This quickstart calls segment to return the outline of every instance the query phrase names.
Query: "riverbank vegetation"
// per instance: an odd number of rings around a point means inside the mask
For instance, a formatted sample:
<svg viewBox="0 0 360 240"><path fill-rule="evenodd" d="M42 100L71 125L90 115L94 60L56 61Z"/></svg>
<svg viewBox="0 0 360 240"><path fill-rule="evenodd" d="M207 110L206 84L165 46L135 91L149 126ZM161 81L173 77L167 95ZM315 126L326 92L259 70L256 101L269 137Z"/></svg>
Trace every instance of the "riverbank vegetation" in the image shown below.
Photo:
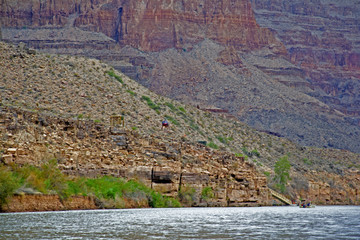
<svg viewBox="0 0 360 240"><path fill-rule="evenodd" d="M129 180L108 176L103 176L96 178L72 177L64 175L57 167L56 161L50 161L38 167L28 165L22 166L15 165L5 166L0 166L0 207L8 201L10 197L17 193L27 191L32 191L39 194L57 194L62 199L66 199L73 196L89 196L93 197L100 208L115 208L138 207L180 207L181 205L178 200L163 195L155 191L141 183L134 180Z"/></svg>

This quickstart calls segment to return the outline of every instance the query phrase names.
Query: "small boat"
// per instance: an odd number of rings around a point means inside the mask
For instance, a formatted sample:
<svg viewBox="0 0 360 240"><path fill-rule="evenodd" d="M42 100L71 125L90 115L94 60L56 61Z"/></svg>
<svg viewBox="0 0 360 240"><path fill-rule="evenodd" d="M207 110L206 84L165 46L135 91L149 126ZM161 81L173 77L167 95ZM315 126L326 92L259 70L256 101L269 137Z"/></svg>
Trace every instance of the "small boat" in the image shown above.
<svg viewBox="0 0 360 240"><path fill-rule="evenodd" d="M303 200L299 205L300 208L315 208L315 205L311 204L311 202L307 202Z"/></svg>
<svg viewBox="0 0 360 240"><path fill-rule="evenodd" d="M315 208L315 205L309 204L311 205L306 204L302 205L302 204L298 206L301 208Z"/></svg>

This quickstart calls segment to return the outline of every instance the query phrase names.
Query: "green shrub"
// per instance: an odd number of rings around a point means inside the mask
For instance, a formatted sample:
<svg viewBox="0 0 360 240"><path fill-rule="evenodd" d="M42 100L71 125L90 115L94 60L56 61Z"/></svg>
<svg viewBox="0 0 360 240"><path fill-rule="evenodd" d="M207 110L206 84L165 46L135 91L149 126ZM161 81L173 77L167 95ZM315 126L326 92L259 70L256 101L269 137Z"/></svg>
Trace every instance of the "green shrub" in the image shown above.
<svg viewBox="0 0 360 240"><path fill-rule="evenodd" d="M124 83L121 77L115 74L113 70L108 71L106 72L109 76L113 77L118 81L123 84Z"/></svg>
<svg viewBox="0 0 360 240"><path fill-rule="evenodd" d="M227 139L223 137L219 136L216 137L221 143L226 144L227 144Z"/></svg>
<svg viewBox="0 0 360 240"><path fill-rule="evenodd" d="M87 196L89 195L96 196L100 201L104 203L105 207L125 207L125 198L137 203L146 203L152 207L179 207L182 205L175 199L164 196L141 183L137 182L133 180L127 181L121 178L117 178L109 176L104 176L100 178L91 179L85 178L79 178L68 179L57 167L56 160L52 160L47 163L43 164L40 168L32 166L25 166L21 167L14 165L11 170L3 166L0 166L0 206L5 203L7 199L11 196L16 189L21 186L30 187L44 193L50 193L50 191L56 191L59 196L63 199L70 196L79 195ZM142 206L141 204L137 206Z"/></svg>
<svg viewBox="0 0 360 240"><path fill-rule="evenodd" d="M135 96L138 95L134 92L130 90L128 90L126 91L132 95L133 96Z"/></svg>
<svg viewBox="0 0 360 240"><path fill-rule="evenodd" d="M258 150L255 149L251 151L251 155L253 156L260 157L260 152L259 154Z"/></svg>
<svg viewBox="0 0 360 240"><path fill-rule="evenodd" d="M306 165L312 165L312 163L308 158L304 158L303 161Z"/></svg>
<svg viewBox="0 0 360 240"><path fill-rule="evenodd" d="M199 126L194 123L196 122L192 121L190 123L190 128L191 128L196 131L198 131L199 130Z"/></svg>
<svg viewBox="0 0 360 240"><path fill-rule="evenodd" d="M201 195L201 199L206 201L207 200L214 198L214 196L215 196L213 191L211 187L206 187L202 189Z"/></svg>
<svg viewBox="0 0 360 240"><path fill-rule="evenodd" d="M179 110L184 113L186 113L186 111L183 107L179 107Z"/></svg>
<svg viewBox="0 0 360 240"><path fill-rule="evenodd" d="M178 193L178 198L181 200L179 201L183 203L187 206L192 206L193 204L196 200L196 190L193 188L189 186L181 186L180 191Z"/></svg>
<svg viewBox="0 0 360 240"><path fill-rule="evenodd" d="M19 187L20 187L20 182L18 178L7 168L4 166L0 166L0 210L2 205L6 204L8 200L13 194L15 190Z"/></svg>
<svg viewBox="0 0 360 240"><path fill-rule="evenodd" d="M174 112L176 111L176 107L171 103L167 102L165 102L165 105L168 107Z"/></svg>
<svg viewBox="0 0 360 240"><path fill-rule="evenodd" d="M211 142L208 143L207 146L214 149L219 149L219 146L215 144L215 143L211 141Z"/></svg>
<svg viewBox="0 0 360 240"><path fill-rule="evenodd" d="M157 105L153 102L152 101L148 96L142 96L142 98L141 99L147 102L148 106L152 109L155 110L159 115L160 111L159 110L161 109L160 106Z"/></svg>
<svg viewBox="0 0 360 240"><path fill-rule="evenodd" d="M175 125L179 126L180 124L177 120L172 117L168 115L165 115L165 116L169 121Z"/></svg>

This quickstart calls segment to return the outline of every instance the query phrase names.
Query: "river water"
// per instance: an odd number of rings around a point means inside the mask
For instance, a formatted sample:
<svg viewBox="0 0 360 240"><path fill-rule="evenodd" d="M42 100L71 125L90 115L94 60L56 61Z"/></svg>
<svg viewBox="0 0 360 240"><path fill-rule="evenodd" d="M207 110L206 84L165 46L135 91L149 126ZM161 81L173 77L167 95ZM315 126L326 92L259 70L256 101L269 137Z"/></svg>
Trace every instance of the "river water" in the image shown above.
<svg viewBox="0 0 360 240"><path fill-rule="evenodd" d="M242 208L189 208L167 209L137 209L115 210L73 211L57 212L19 213L0 213L0 239L140 239L360 239L360 206L317 206L316 208L306 209L301 209L297 207L264 207Z"/></svg>

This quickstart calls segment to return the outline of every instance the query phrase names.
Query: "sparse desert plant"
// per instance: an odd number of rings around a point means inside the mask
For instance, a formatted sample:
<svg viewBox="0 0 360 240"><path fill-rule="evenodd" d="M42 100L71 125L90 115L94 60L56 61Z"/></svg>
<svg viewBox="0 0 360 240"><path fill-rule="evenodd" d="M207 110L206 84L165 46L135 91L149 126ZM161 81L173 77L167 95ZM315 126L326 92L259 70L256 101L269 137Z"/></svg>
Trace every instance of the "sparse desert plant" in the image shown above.
<svg viewBox="0 0 360 240"><path fill-rule="evenodd" d="M187 206L192 206L192 205L196 200L196 190L192 187L187 185L185 186L181 186L180 190L178 193L178 197L180 201L181 202Z"/></svg>
<svg viewBox="0 0 360 240"><path fill-rule="evenodd" d="M113 77L119 82L123 84L124 83L121 77L115 74L112 68L111 70L110 70L106 72L109 76Z"/></svg>
<svg viewBox="0 0 360 240"><path fill-rule="evenodd" d="M160 112L160 108L161 110L160 106L159 106L152 101L148 96L142 96L142 98L141 99L147 102L148 106L159 114Z"/></svg>
<svg viewBox="0 0 360 240"><path fill-rule="evenodd" d="M186 111L183 107L179 107L179 110L184 113L186 113Z"/></svg>
<svg viewBox="0 0 360 240"><path fill-rule="evenodd" d="M175 125L179 126L180 124L177 120L172 117L168 115L165 115L165 116L169 121Z"/></svg>
<svg viewBox="0 0 360 240"><path fill-rule="evenodd" d="M164 105L166 105L168 107L174 112L176 111L176 107L171 103L167 102L166 101Z"/></svg>

